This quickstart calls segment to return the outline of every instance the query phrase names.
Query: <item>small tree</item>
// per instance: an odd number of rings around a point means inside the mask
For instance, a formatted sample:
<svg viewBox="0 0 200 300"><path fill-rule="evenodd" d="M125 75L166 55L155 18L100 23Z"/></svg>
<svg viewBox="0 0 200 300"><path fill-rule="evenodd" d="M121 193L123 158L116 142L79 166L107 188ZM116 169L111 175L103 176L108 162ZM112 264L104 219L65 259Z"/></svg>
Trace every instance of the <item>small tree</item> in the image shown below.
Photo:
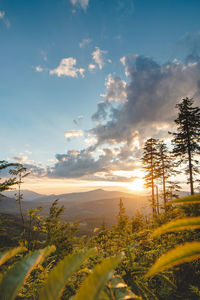
<svg viewBox="0 0 200 300"><path fill-rule="evenodd" d="M186 168L186 174L189 175L188 182L190 186L191 195L194 194L194 175L199 173L197 167L198 161L194 158L197 153L199 154L200 148L199 144L200 140L200 107L193 107L193 99L185 98L182 102L176 105L179 110L178 118L175 121L177 128L177 132L169 133L173 135L172 144L174 145L173 154L179 158L179 164L183 163L187 163L188 165Z"/></svg>
<svg viewBox="0 0 200 300"><path fill-rule="evenodd" d="M27 177L30 173L31 172L26 170L28 169L23 166L24 165L19 164L16 168L16 169L10 171L11 174L15 176L16 176L17 180L18 191L19 192L15 193L16 199L16 201L19 205L20 214L23 226L24 228L24 218L22 209L22 205L21 201L23 200L23 193L21 191L21 186L23 182L23 178Z"/></svg>
<svg viewBox="0 0 200 300"><path fill-rule="evenodd" d="M152 196L152 200L151 206L152 204L152 211L154 216L156 213L155 193L154 189L155 187L155 180L157 177L158 154L157 148L158 142L158 140L156 139L150 138L145 142L143 150L144 150L143 156L142 158L142 162L144 166L145 167L143 167L146 173L146 175L144 177L145 182L145 186L148 188L151 188Z"/></svg>

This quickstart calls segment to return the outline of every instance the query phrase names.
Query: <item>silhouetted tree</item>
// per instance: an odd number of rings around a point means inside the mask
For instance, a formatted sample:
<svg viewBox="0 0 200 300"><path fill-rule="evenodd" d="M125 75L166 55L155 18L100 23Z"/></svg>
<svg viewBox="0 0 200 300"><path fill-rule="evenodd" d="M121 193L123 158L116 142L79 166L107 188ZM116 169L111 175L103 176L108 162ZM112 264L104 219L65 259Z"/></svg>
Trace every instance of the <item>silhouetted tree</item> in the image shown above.
<svg viewBox="0 0 200 300"><path fill-rule="evenodd" d="M158 163L156 171L157 171L157 175L161 182L163 190L163 196L164 206L165 212L167 207L168 206L166 206L169 187L168 185L170 185L171 188L171 181L169 181L169 178L174 175L178 173L180 173L176 170L175 169L176 165L174 161L174 159L171 154L168 150L167 145L162 141L161 140L158 144L158 154L159 160L158 158Z"/></svg>
<svg viewBox="0 0 200 300"><path fill-rule="evenodd" d="M10 171L10 173L15 176L16 176L17 180L17 182L18 190L16 194L15 192L16 200L16 201L19 205L20 214L23 226L24 226L24 218L22 208L22 203L21 203L23 199L23 193L21 191L21 186L23 182L23 180L22 179L26 177L30 174L30 171L27 171L27 167L26 169L23 165L19 164L15 169Z"/></svg>
<svg viewBox="0 0 200 300"><path fill-rule="evenodd" d="M144 167L143 167L146 173L146 174L144 177L145 182L145 186L148 188L151 188L152 194L152 206L153 216L156 212L155 193L154 189L155 187L155 180L157 177L158 154L157 145L158 147L158 140L156 139L150 138L145 142L143 150L144 150L142 160Z"/></svg>
<svg viewBox="0 0 200 300"><path fill-rule="evenodd" d="M189 175L188 182L190 184L190 188L191 194L194 194L194 174L198 173L197 165L198 161L195 159L195 155L200 151L199 141L200 142L200 107L193 107L193 103L194 103L193 99L185 98L182 102L176 105L179 110L178 118L175 121L177 128L177 132L169 133L173 135L172 144L174 145L173 152L174 156L179 158L179 164L184 163L188 163L188 166L186 168L186 174Z"/></svg>
<svg viewBox="0 0 200 300"><path fill-rule="evenodd" d="M14 178L10 178L3 180L5 181L0 182L0 193L4 192L4 191L8 190L13 186L17 184L18 182L16 177L12 177ZM15 168L20 165L17 163L8 163L7 161L3 160L1 161L0 162L0 172L6 169L9 169L9 173L11 174L13 169L11 168ZM0 180L2 179L1 177Z"/></svg>

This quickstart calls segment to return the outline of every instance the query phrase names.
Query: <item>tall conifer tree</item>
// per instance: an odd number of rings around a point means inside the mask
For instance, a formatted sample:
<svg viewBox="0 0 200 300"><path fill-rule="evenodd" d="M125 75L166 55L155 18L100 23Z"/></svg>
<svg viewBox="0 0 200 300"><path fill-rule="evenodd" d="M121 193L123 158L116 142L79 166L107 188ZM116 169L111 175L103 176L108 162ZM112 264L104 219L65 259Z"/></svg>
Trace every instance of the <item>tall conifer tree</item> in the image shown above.
<svg viewBox="0 0 200 300"><path fill-rule="evenodd" d="M184 163L188 164L185 170L188 176L188 182L190 185L190 189L191 195L194 194L194 175L199 173L197 167L198 162L195 157L200 151L200 145L199 147L200 139L200 107L193 107L193 103L194 103L193 99L185 98L186 99L181 100L183 101L175 106L179 109L178 117L175 121L177 128L177 132L169 133L173 135L172 143L174 146L173 152L174 156L179 159L179 164Z"/></svg>
<svg viewBox="0 0 200 300"><path fill-rule="evenodd" d="M148 188L151 188L152 196L151 202L153 215L157 214L156 213L155 193L155 189L154 191L155 185L155 180L157 177L157 171L158 157L158 153L157 148L158 140L156 139L150 138L145 142L143 150L144 150L142 160L144 167L143 167L146 173L146 175L144 177L145 182L145 186Z"/></svg>

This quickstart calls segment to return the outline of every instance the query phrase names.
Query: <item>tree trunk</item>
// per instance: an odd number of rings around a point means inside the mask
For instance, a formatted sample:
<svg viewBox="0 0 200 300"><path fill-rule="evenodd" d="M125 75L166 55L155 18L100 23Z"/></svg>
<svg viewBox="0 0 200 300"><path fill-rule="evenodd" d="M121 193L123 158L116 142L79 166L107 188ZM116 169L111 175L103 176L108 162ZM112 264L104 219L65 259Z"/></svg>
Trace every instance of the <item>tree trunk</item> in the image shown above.
<svg viewBox="0 0 200 300"><path fill-rule="evenodd" d="M188 152L189 166L190 181L190 185L191 195L195 194L194 193L193 182L193 176L192 167L192 163L191 154L190 147L188 147Z"/></svg>
<svg viewBox="0 0 200 300"><path fill-rule="evenodd" d="M156 192L157 206L157 214L159 214L159 198L158 189L158 185L156 185Z"/></svg>

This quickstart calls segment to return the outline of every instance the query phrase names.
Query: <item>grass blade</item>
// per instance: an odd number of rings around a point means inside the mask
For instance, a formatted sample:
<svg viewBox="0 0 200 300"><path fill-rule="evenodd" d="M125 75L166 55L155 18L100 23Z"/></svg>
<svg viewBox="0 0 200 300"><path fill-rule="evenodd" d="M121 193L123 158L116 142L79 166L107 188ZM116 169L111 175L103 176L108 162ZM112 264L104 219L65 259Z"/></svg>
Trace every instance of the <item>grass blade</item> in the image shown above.
<svg viewBox="0 0 200 300"><path fill-rule="evenodd" d="M66 284L67 279L78 269L83 262L93 254L96 252L95 249L90 249L89 251L81 253L76 253L68 256L58 263L56 267L52 270L48 277L47 281L45 285L41 290L39 294L39 300L55 300L60 298L62 294L64 288Z"/></svg>
<svg viewBox="0 0 200 300"><path fill-rule="evenodd" d="M3 277L0 286L0 291L1 299L7 300L11 300L15 299L20 288L23 284L25 280L31 272L33 269L35 267L43 260L45 252L45 250L38 250L26 256L20 261L15 264Z"/></svg>
<svg viewBox="0 0 200 300"><path fill-rule="evenodd" d="M187 217L189 218L185 218L169 222L170 223L164 224L158 228L152 233L152 237L157 236L163 234L167 232L183 230L187 230L200 228L200 217Z"/></svg>
<svg viewBox="0 0 200 300"><path fill-rule="evenodd" d="M26 248L22 247L18 247L14 248L5 252L0 253L0 266L6 262L8 260L17 254L23 252L27 250Z"/></svg>
<svg viewBox="0 0 200 300"><path fill-rule="evenodd" d="M200 203L200 194L195 194L197 195L193 195L181 198L178 198L167 203L168 204L187 204L196 203Z"/></svg>
<svg viewBox="0 0 200 300"><path fill-rule="evenodd" d="M81 287L78 291L73 300L95 300L99 299L100 293L102 289L107 281L111 272L113 271L120 261L120 257L118 256L119 257L115 257L104 259L104 261L100 264L95 267L92 274L88 276Z"/></svg>
<svg viewBox="0 0 200 300"><path fill-rule="evenodd" d="M151 268L146 275L146 277L149 277L174 266L182 263L192 261L199 258L200 256L200 242L191 242L187 243L183 244L185 245L180 245L164 254L159 258Z"/></svg>

